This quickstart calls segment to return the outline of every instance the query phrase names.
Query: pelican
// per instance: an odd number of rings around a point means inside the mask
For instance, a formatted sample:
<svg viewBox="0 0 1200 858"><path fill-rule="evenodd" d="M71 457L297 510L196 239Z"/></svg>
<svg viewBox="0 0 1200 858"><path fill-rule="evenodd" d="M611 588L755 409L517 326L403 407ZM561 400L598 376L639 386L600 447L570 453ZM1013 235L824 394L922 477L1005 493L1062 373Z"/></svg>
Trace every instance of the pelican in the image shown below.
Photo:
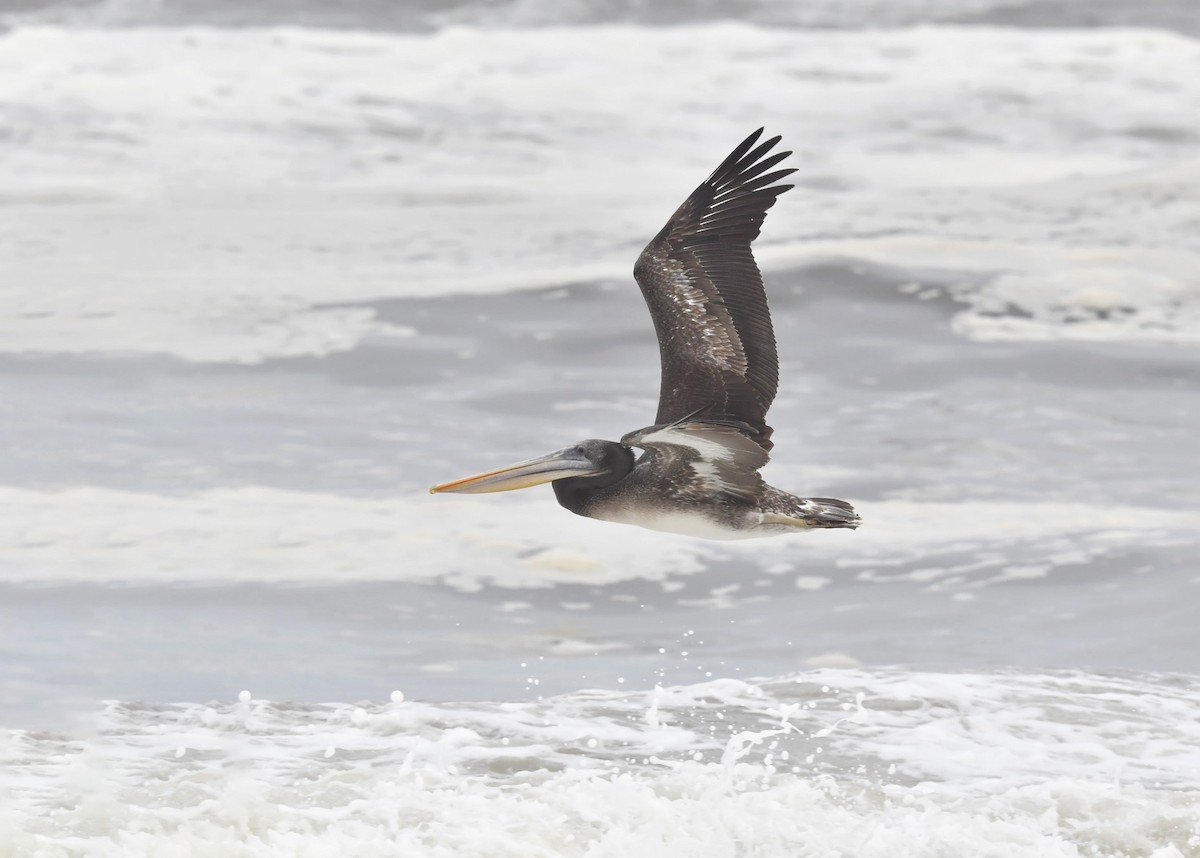
<svg viewBox="0 0 1200 858"><path fill-rule="evenodd" d="M761 127L740 144L686 200L640 254L633 271L653 319L660 349L661 387L655 424L625 435L620 442L592 439L517 464L431 487L432 493L486 493L525 488L550 482L560 505L581 516L710 539L739 539L770 536L818 528L856 528L861 520L849 503L838 499L797 497L766 484L758 472L770 459L772 429L764 420L778 388L778 363L775 339L762 279L750 247L778 196L794 186L776 183L796 170L771 170L792 152L769 154L781 138L777 136L760 143Z"/></svg>

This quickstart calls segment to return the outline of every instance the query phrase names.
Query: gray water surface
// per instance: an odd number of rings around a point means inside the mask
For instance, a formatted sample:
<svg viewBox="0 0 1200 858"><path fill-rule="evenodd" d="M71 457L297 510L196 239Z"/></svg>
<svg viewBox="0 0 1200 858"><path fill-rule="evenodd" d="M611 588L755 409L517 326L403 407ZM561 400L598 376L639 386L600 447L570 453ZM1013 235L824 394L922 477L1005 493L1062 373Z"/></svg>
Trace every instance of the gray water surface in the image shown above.
<svg viewBox="0 0 1200 858"><path fill-rule="evenodd" d="M153 701L231 699L243 688L270 700L382 699L393 689L432 699L524 699L586 687L643 687L723 676L766 676L820 664L899 664L931 669L1012 666L1197 672L1200 632L1193 620L1197 583L1196 544L1124 544L1103 555L1059 564L1045 577L997 582L988 569L920 581L920 568L970 568L973 548L953 545L896 564L839 566L806 554L806 536L787 544L787 574L755 561L754 547L731 553L715 545L701 573L667 581L464 592L447 584L337 582L316 585L199 583L5 585L0 603L0 717L7 726L60 726L88 713L104 698ZM6 395L0 483L48 490L80 484L170 495L244 484L367 497L424 492L424 486L596 435L614 437L651 421L657 387L657 355L648 317L632 283L596 283L505 295L381 301L371 305L382 318L416 328L415 337L367 343L347 353L242 366L196 365L163 358L9 355L0 370ZM905 496L942 501L1105 502L1168 509L1195 506L1199 489L1185 474L1200 458L1195 426L1197 358L1174 346L1060 343L975 344L952 333L953 299L918 299L902 274L825 265L768 276L781 358L781 394L771 414L777 445L768 479L799 490L810 464L844 464L846 476L800 490L849 498L867 511L872 501ZM1016 541L1002 553L1008 564L1037 564L1041 547ZM795 573L829 579L820 589L799 589ZM505 503L505 496L483 496L479 505Z"/></svg>

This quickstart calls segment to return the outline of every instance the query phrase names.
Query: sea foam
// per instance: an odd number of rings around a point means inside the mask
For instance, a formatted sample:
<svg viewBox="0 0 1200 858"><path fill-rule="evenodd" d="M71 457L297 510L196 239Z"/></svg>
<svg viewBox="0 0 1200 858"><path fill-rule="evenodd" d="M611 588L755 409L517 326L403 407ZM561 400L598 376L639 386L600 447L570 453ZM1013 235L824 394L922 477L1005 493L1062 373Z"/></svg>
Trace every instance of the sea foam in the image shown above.
<svg viewBox="0 0 1200 858"><path fill-rule="evenodd" d="M109 704L90 735L0 732L1 786L6 795L0 842L16 854L159 855L163 854L298 855L635 855L850 854L868 856L967 854L1185 856L1200 848L1199 743L1195 681L1168 677L1112 677L1083 673L950 673L822 670L751 682L725 680L627 693L583 691L534 703L426 703L395 694L385 703L302 705L264 701L244 692L236 702L170 705Z"/></svg>
<svg viewBox="0 0 1200 858"><path fill-rule="evenodd" d="M1055 569L1089 563L1123 549L1147 546L1194 545L1200 522L1197 512L1107 504L967 500L952 503L888 500L859 504L867 524L854 533L811 533L748 547L720 545L569 516L550 497L512 498L490 504L420 495L375 499L247 487L211 490L180 497L89 488L49 492L0 487L0 580L11 582L107 582L374 581L441 582L468 592L486 586L520 588L642 580L663 582L725 560L765 572L802 554L809 569L868 579L980 585L1053 574Z"/></svg>
<svg viewBox="0 0 1200 858"><path fill-rule="evenodd" d="M625 277L638 250L691 188L744 133L765 122L793 148L798 189L773 210L761 244L764 259L812 260L832 251L851 259L962 273L960 334L976 338L1167 340L1194 343L1200 335L1194 222L1200 209L1200 141L1189 119L1200 112L1200 43L1181 35L1140 30L1034 31L952 27L860 32L803 31L727 23L655 29L619 26L492 30L452 27L421 34L275 29L140 28L110 31L21 26L0 37L0 100L7 138L0 150L0 231L11 237L0 310L0 347L9 351L41 350L166 353L194 361L241 362L345 350L367 338L411 335L411 325L388 325L344 303L385 297L519 289L601 277Z"/></svg>

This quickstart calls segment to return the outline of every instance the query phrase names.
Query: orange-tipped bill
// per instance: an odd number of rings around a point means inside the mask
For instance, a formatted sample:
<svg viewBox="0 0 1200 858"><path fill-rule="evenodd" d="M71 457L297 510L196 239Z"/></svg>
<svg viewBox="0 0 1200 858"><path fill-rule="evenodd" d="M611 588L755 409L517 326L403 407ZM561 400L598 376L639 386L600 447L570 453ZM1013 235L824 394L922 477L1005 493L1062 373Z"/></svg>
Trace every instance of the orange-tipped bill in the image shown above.
<svg viewBox="0 0 1200 858"><path fill-rule="evenodd" d="M600 473L601 469L583 455L579 448L566 448L547 455L474 476L430 487L430 493L486 493L522 489L564 478L594 475Z"/></svg>

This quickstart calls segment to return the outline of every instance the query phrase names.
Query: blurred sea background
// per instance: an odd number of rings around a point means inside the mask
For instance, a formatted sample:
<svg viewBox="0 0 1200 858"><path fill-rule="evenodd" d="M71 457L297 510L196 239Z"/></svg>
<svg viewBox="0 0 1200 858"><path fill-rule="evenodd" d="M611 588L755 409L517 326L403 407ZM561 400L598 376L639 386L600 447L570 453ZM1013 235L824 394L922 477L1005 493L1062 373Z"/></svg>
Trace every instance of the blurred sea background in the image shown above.
<svg viewBox="0 0 1200 858"><path fill-rule="evenodd" d="M0 856L166 856L1200 856L1200 6L1190 0L645 0L5 2L0 18ZM863 528L736 544L707 543L572 517L546 489L484 497L428 497L427 486L593 437L614 438L652 422L658 386L657 342L630 269L643 244L733 146L757 126L783 136L797 171L756 245L774 315L782 368L769 482L800 494L846 497L862 512Z"/></svg>

